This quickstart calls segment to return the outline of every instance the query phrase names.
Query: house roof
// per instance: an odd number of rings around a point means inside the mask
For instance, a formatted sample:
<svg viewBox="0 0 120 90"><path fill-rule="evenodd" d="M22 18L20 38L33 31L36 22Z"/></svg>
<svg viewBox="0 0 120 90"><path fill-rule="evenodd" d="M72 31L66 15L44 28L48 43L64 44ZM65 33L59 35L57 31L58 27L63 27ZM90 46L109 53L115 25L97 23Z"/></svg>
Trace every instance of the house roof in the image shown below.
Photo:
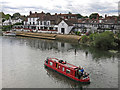
<svg viewBox="0 0 120 90"><path fill-rule="evenodd" d="M59 23L58 24L63 20L68 26L73 26L74 23L78 23L78 19L72 18L74 19L69 19L67 20L61 19Z"/></svg>
<svg viewBox="0 0 120 90"><path fill-rule="evenodd" d="M43 12L39 13L35 12L36 13L29 13L31 14L27 17L31 18L29 17L33 18L40 17L42 17L46 14Z"/></svg>
<svg viewBox="0 0 120 90"><path fill-rule="evenodd" d="M73 26L73 23L69 22L71 21L65 20L63 21L69 26Z"/></svg>
<svg viewBox="0 0 120 90"><path fill-rule="evenodd" d="M43 17L38 19L37 21L53 21L55 25L56 24L59 24L57 23L61 20L60 19L57 15L47 15L43 16Z"/></svg>
<svg viewBox="0 0 120 90"><path fill-rule="evenodd" d="M62 13L58 14L60 16L77 16L77 14L60 14Z"/></svg>

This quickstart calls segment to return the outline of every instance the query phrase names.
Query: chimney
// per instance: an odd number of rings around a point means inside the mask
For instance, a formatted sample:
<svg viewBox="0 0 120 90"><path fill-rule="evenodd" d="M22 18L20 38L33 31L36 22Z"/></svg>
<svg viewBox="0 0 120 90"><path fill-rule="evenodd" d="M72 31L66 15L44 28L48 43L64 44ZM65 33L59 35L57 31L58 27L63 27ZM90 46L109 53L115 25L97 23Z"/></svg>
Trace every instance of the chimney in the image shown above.
<svg viewBox="0 0 120 90"><path fill-rule="evenodd" d="M32 11L30 11L30 16L32 13Z"/></svg>
<svg viewBox="0 0 120 90"><path fill-rule="evenodd" d="M99 13L97 16L97 20L99 20Z"/></svg>
<svg viewBox="0 0 120 90"><path fill-rule="evenodd" d="M40 13L45 13L43 11Z"/></svg>
<svg viewBox="0 0 120 90"><path fill-rule="evenodd" d="M54 14L57 15L57 13Z"/></svg>
<svg viewBox="0 0 120 90"><path fill-rule="evenodd" d="M107 16L107 14L105 14L105 19Z"/></svg>

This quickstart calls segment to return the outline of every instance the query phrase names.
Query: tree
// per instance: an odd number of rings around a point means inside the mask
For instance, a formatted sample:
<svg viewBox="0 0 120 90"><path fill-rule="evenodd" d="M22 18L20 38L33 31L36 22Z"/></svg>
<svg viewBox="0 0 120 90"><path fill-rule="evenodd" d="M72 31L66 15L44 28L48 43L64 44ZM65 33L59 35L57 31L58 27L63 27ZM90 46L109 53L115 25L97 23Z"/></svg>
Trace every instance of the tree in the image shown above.
<svg viewBox="0 0 120 90"><path fill-rule="evenodd" d="M20 17L21 16L20 13L14 13L12 17L13 18Z"/></svg>
<svg viewBox="0 0 120 90"><path fill-rule="evenodd" d="M2 31L6 31L11 30L13 25L6 25L8 26L3 26L2 29Z"/></svg>
<svg viewBox="0 0 120 90"><path fill-rule="evenodd" d="M82 18L83 16L81 14L77 14L77 18Z"/></svg>
<svg viewBox="0 0 120 90"><path fill-rule="evenodd" d="M2 22L6 21L4 20L6 19L2 19Z"/></svg>
<svg viewBox="0 0 120 90"><path fill-rule="evenodd" d="M99 16L99 18L104 18L101 16Z"/></svg>
<svg viewBox="0 0 120 90"><path fill-rule="evenodd" d="M8 20L10 16L11 18L11 15L9 14L5 14L2 12L0 12L0 17L4 18L3 22L4 20Z"/></svg>
<svg viewBox="0 0 120 90"><path fill-rule="evenodd" d="M68 12L68 14L73 14L70 12Z"/></svg>
<svg viewBox="0 0 120 90"><path fill-rule="evenodd" d="M88 16L83 16L83 18L88 18Z"/></svg>
<svg viewBox="0 0 120 90"><path fill-rule="evenodd" d="M6 20L10 19L8 18L12 16L10 14L6 14L5 17Z"/></svg>
<svg viewBox="0 0 120 90"><path fill-rule="evenodd" d="M2 12L0 12L0 17L5 18L5 14Z"/></svg>
<svg viewBox="0 0 120 90"><path fill-rule="evenodd" d="M114 39L114 34L112 32L108 31L98 34L95 34L93 38L94 42L94 46L98 48L106 49L110 49L114 47L115 44Z"/></svg>
<svg viewBox="0 0 120 90"><path fill-rule="evenodd" d="M49 13L49 12L45 14L47 15L52 15Z"/></svg>
<svg viewBox="0 0 120 90"><path fill-rule="evenodd" d="M97 18L99 14L97 13L93 13L88 17L91 19L97 19Z"/></svg>

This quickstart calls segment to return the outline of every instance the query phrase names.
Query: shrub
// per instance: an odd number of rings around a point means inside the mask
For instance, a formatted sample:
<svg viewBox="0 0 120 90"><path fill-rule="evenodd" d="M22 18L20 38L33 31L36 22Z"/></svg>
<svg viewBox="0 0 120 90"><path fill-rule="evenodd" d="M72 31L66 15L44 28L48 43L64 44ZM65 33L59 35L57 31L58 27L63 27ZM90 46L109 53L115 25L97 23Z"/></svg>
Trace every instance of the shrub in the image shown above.
<svg viewBox="0 0 120 90"><path fill-rule="evenodd" d="M94 46L98 48L107 49L112 48L114 44L113 45L114 41L114 34L111 32L107 31L99 34L95 34L94 37ZM92 36L91 35L91 37L92 37Z"/></svg>
<svg viewBox="0 0 120 90"><path fill-rule="evenodd" d="M95 35L97 34L92 33L94 34L90 34L89 39L90 42L94 41Z"/></svg>
<svg viewBox="0 0 120 90"><path fill-rule="evenodd" d="M8 26L3 26L2 29L2 31L7 31L12 29L12 25L6 25Z"/></svg>
<svg viewBox="0 0 120 90"><path fill-rule="evenodd" d="M85 35L81 37L81 41L82 43L86 43L89 39L88 36Z"/></svg>
<svg viewBox="0 0 120 90"><path fill-rule="evenodd" d="M75 32L76 35L80 35L80 32L78 31Z"/></svg>

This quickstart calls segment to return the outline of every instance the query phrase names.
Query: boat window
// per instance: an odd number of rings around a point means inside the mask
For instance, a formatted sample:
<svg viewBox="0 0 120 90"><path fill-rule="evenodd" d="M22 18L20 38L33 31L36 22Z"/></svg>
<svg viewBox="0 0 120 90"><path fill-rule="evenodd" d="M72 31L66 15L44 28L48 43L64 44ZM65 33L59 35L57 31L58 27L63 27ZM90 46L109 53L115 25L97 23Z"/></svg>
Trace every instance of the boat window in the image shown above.
<svg viewBox="0 0 120 90"><path fill-rule="evenodd" d="M66 73L70 73L70 70L68 69L66 69Z"/></svg>
<svg viewBox="0 0 120 90"><path fill-rule="evenodd" d="M60 65L59 68L60 70Z"/></svg>
<svg viewBox="0 0 120 90"><path fill-rule="evenodd" d="M51 67L53 64L53 62L50 62Z"/></svg>
<svg viewBox="0 0 120 90"><path fill-rule="evenodd" d="M63 66L62 71L64 71L65 70Z"/></svg>
<svg viewBox="0 0 120 90"><path fill-rule="evenodd" d="M56 63L56 68L58 68L58 63Z"/></svg>

